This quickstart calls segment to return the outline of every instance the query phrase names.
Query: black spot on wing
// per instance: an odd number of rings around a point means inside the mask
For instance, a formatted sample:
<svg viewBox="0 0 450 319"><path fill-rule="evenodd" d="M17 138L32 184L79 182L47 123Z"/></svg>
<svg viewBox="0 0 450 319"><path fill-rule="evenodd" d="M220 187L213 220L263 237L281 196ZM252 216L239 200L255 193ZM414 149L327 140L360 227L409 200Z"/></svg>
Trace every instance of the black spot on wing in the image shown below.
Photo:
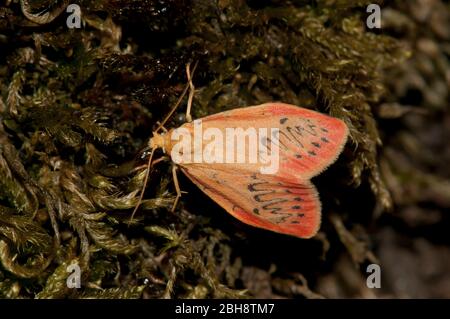
<svg viewBox="0 0 450 319"><path fill-rule="evenodd" d="M284 118L280 119L280 124L284 124L288 119L289 118Z"/></svg>
<svg viewBox="0 0 450 319"><path fill-rule="evenodd" d="M285 223L287 218L289 217L287 216L279 216L281 217L277 217L277 219L275 221L276 224Z"/></svg>

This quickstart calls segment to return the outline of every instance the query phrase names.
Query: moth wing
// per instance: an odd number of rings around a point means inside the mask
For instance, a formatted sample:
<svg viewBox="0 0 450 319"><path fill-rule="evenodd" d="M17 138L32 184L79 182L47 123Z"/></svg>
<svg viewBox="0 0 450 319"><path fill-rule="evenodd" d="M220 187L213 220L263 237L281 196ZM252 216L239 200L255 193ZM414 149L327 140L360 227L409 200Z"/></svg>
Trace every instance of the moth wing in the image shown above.
<svg viewBox="0 0 450 319"><path fill-rule="evenodd" d="M309 181L301 181L279 177L275 175L270 175L248 172L228 170L217 170L207 165L194 164L182 166L181 169L190 180L234 217L247 224L272 231L302 238L309 238L315 235L319 229L321 218L321 206L316 189Z"/></svg>
<svg viewBox="0 0 450 319"><path fill-rule="evenodd" d="M274 139L266 140L265 144L272 142L279 146L279 168L278 175L284 177L295 176L305 181L319 174L336 160L344 147L348 134L348 128L342 120L307 109L283 103L269 103L260 105L235 109L215 114L202 118L203 128L213 127L218 128L232 127L251 128L279 128L278 142Z"/></svg>

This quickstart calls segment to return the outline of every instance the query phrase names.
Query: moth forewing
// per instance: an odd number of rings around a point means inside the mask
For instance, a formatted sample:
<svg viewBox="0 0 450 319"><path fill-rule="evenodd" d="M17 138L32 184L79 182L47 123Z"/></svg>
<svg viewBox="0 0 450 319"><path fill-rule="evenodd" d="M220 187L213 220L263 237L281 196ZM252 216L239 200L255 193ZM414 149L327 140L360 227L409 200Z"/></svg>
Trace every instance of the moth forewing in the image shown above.
<svg viewBox="0 0 450 319"><path fill-rule="evenodd" d="M314 235L320 226L321 206L317 192L310 179L335 161L345 144L348 134L348 128L343 121L310 110L282 103L268 103L262 105L231 110L206 117L184 125L163 135L156 134L150 141L150 148L161 147L191 180L229 213L243 222L256 227L304 238L308 238Z"/></svg>

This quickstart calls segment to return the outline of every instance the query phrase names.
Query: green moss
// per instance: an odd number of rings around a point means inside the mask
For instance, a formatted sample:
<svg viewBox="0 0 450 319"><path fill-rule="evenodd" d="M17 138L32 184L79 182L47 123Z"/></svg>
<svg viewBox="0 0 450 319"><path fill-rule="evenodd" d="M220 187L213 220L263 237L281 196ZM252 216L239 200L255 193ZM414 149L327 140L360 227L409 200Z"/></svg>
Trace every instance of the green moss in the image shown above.
<svg viewBox="0 0 450 319"><path fill-rule="evenodd" d="M82 29L68 30L62 17L40 26L26 19L17 5L13 4L1 11L5 19L0 25L0 36L5 45L6 59L1 61L0 92L3 100L0 109L0 265L1 272L0 295L47 298L136 298L145 294L150 297L241 297L249 295L238 279L243 266L241 258L232 254L239 237L228 238L219 227L208 226L204 216L195 212L195 205L189 212L183 208L185 198L174 215L169 212L174 198L169 163L163 162L154 170L139 212L130 226L128 222L132 210L137 203L145 172L135 168L145 163L141 158L153 125L169 111L186 84L185 63L198 61L193 112L198 117L227 109L277 100L317 109L344 120L350 128L351 137L342 166L350 175L355 186L368 182L377 201L387 208L392 202L380 176L377 160L377 149L381 144L373 109L383 92L380 70L402 59L405 54L395 39L365 31L364 17L359 11L370 1L312 1L293 1L284 6L278 1L267 1L260 5L239 0L211 1L132 0L106 1L81 1L84 25ZM67 265L76 261L83 268L83 289L71 291L65 286ZM337 180L338 186L349 187L343 180ZM176 120L167 125L176 126Z"/></svg>

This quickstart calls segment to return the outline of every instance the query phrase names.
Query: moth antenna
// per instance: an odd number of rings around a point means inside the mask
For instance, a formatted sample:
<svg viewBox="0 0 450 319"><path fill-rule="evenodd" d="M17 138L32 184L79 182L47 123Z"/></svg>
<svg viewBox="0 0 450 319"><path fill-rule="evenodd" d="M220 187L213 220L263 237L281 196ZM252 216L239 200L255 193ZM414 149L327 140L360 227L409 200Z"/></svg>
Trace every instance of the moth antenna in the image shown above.
<svg viewBox="0 0 450 319"><path fill-rule="evenodd" d="M178 99L175 105L172 109L157 128L155 131L156 134L162 127L163 127L173 114L177 108L178 108L186 94L190 87L190 83L188 82L185 87L182 93ZM191 73L191 77L193 76L197 67L198 63L198 61L197 61L194 66Z"/></svg>
<svg viewBox="0 0 450 319"><path fill-rule="evenodd" d="M164 126L161 126L161 128L164 132L165 133L169 132L168 131ZM157 120L156 124L160 125L162 124L158 121Z"/></svg>
<svg viewBox="0 0 450 319"><path fill-rule="evenodd" d="M190 64L189 62L186 66L186 71L189 87L189 94L186 113L186 118L187 122L192 122L191 109L192 104L195 91L195 87L192 80L192 75L190 71ZM197 66L198 62L198 60L194 66L193 71Z"/></svg>
<svg viewBox="0 0 450 319"><path fill-rule="evenodd" d="M134 216L138 209L142 201L145 191L146 187L149 177L151 168L152 160L155 149L156 148L152 148L149 158L147 166L147 171L144 179L144 183L142 189L138 202L135 207L132 213L130 219L129 224L130 226L132 221L134 217Z"/></svg>

